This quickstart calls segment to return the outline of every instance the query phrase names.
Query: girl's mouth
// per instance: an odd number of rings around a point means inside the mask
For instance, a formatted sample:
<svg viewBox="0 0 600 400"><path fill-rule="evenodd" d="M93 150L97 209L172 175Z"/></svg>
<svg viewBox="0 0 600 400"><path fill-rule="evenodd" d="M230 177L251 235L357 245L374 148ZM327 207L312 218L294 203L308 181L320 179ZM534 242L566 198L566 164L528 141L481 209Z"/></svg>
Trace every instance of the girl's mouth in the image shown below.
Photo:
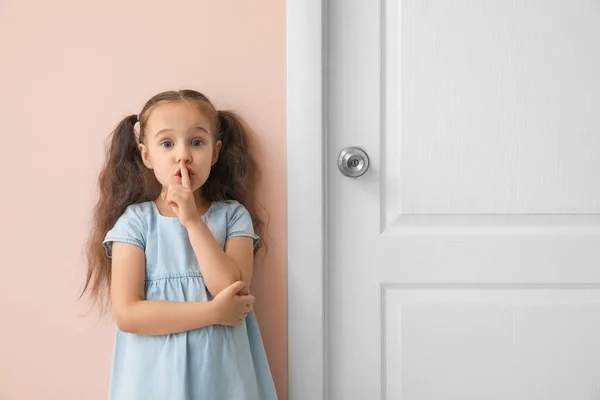
<svg viewBox="0 0 600 400"><path fill-rule="evenodd" d="M181 170L182 169L178 169L176 173L176 176L181 178L182 177ZM192 171L188 168L187 170L188 172L188 176L190 176L190 177L194 175Z"/></svg>

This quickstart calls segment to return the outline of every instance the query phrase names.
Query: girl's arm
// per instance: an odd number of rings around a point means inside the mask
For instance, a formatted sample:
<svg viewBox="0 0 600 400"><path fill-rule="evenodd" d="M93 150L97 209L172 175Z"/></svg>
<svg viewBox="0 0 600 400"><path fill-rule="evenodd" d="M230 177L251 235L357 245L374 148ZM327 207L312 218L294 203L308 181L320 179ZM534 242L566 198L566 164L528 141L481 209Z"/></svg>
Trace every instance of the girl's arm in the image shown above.
<svg viewBox="0 0 600 400"><path fill-rule="evenodd" d="M244 287L238 294L248 294L250 281L252 276L253 260L253 238L240 236L231 238L227 240L224 251L200 217L186 226L191 244L200 266L205 285L214 298L222 290L238 280L244 281Z"/></svg>
<svg viewBox="0 0 600 400"><path fill-rule="evenodd" d="M120 330L130 333L152 335L162 335L182 332L200 328L215 324L237 325L237 316L246 309L246 304L251 304L255 301L252 296L235 296L227 294L215 300L206 302L183 302L160 300L145 300L144 288L145 274L145 256L143 250L137 246L120 242L114 242L112 254L111 287L111 302L116 322ZM241 282L237 288L233 287L235 292L242 287Z"/></svg>

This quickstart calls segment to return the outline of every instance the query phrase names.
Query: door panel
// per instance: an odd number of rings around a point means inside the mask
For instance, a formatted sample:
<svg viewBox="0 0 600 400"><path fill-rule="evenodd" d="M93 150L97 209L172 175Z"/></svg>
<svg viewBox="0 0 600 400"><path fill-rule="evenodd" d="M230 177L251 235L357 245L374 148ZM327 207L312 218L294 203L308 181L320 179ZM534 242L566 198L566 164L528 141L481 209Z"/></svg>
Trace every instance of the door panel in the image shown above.
<svg viewBox="0 0 600 400"><path fill-rule="evenodd" d="M327 12L327 241L327 382L329 399L565 399L591 399L600 397L600 346L600 236L600 66L600 1L390 1L330 0ZM370 165L366 175L348 179L337 168L338 153L349 146L359 146L369 154Z"/></svg>

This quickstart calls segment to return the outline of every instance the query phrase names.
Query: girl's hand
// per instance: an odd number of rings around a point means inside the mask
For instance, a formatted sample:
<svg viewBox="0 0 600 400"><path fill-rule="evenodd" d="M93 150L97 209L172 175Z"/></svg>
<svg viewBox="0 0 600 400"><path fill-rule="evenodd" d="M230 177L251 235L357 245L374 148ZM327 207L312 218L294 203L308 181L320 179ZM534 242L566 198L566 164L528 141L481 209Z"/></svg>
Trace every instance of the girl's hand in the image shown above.
<svg viewBox="0 0 600 400"><path fill-rule="evenodd" d="M239 326L245 318L248 312L250 312L253 304L255 300L254 296L250 294L246 295L236 295L244 286L244 282L238 281L228 287L222 290L213 300L216 310L217 324L233 326Z"/></svg>
<svg viewBox="0 0 600 400"><path fill-rule="evenodd" d="M187 169L183 161L180 163L182 179L180 184L177 177L173 177L168 189L166 192L160 193L166 203L171 207L176 215L179 219L182 225L186 226L193 221L201 218L200 214L199 214L193 193L191 189L191 183Z"/></svg>

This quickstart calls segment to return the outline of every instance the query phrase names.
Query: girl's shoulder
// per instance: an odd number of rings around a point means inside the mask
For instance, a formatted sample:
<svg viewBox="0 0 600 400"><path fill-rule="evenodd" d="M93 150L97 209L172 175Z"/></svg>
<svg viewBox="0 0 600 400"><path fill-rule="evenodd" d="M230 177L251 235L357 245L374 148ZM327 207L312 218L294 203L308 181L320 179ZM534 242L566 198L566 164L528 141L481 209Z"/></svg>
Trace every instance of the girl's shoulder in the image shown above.
<svg viewBox="0 0 600 400"><path fill-rule="evenodd" d="M143 201L145 202L134 203L127 206L122 216L128 216L131 218L138 218L142 220L147 220L151 215L153 211L153 207L154 203L153 201Z"/></svg>
<svg viewBox="0 0 600 400"><path fill-rule="evenodd" d="M103 241L103 245L106 250L107 257L112 257L112 243L115 241L125 242L136 245L145 250L146 242L148 235L148 213L151 212L150 203L137 203L128 205L113 225L106 234Z"/></svg>
<svg viewBox="0 0 600 400"><path fill-rule="evenodd" d="M209 209L208 214L213 218L224 218L225 220L229 220L237 214L242 213L246 213L248 212L242 204L235 200L222 200L218 201L213 201Z"/></svg>
<svg viewBox="0 0 600 400"><path fill-rule="evenodd" d="M254 238L254 246L256 247L259 237L254 230L252 218L248 210L239 202L235 200L228 200L226 201L213 202L209 210L209 218L214 222L223 227L224 232L227 239L236 236L248 236Z"/></svg>
<svg viewBox="0 0 600 400"><path fill-rule="evenodd" d="M154 210L152 201L146 201L128 205L118 219L117 224L126 225L134 225L147 229L150 224Z"/></svg>

